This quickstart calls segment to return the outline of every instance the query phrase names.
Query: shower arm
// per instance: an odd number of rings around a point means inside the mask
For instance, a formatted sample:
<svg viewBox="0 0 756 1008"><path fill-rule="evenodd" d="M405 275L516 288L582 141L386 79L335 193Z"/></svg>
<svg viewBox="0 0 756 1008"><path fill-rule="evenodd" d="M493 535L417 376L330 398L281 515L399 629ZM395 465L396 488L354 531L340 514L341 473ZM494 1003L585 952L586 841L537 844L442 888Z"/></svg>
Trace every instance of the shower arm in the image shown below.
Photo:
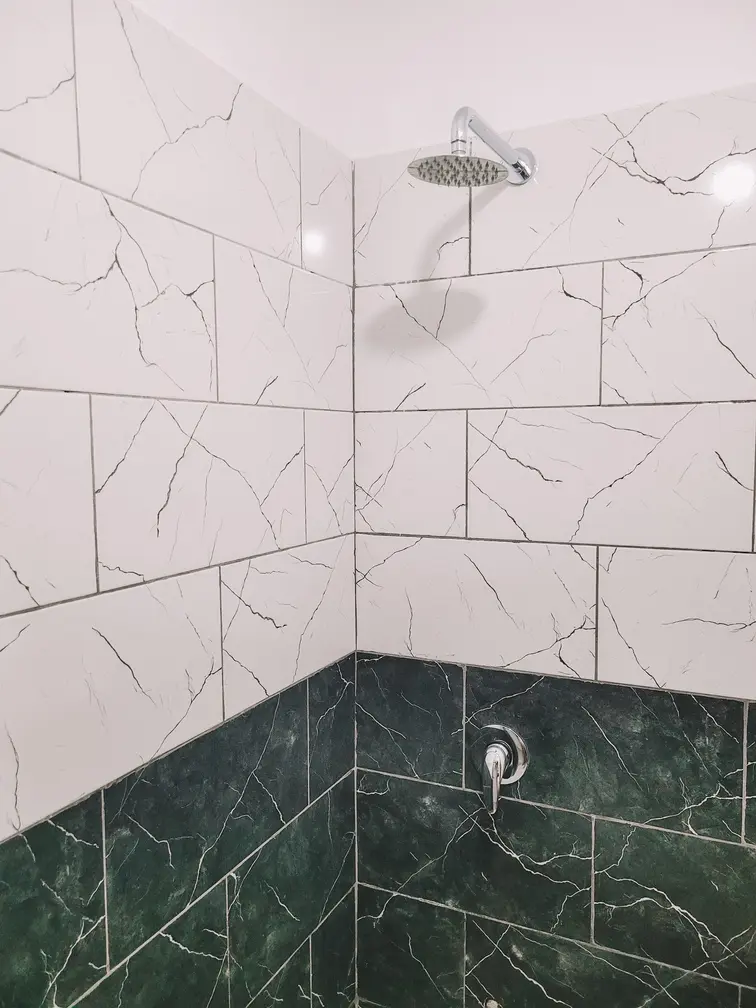
<svg viewBox="0 0 756 1008"><path fill-rule="evenodd" d="M461 107L454 115L451 132L451 152L455 155L468 155L470 151L470 130L503 160L508 170L508 180L510 184L520 185L528 181L535 172L535 162L531 153L523 149L514 149L480 117L476 111L470 107Z"/></svg>

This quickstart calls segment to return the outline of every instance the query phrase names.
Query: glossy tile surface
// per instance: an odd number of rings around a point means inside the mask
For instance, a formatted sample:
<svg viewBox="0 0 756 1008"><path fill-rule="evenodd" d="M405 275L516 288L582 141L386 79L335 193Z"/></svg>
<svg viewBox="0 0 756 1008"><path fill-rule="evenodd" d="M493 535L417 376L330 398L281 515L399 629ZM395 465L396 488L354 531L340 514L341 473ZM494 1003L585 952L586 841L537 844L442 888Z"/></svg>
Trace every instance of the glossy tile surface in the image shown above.
<svg viewBox="0 0 756 1008"><path fill-rule="evenodd" d="M352 165L349 159L319 137L305 129L301 129L302 185L302 264L305 268L351 285L353 278L352 221Z"/></svg>
<svg viewBox="0 0 756 1008"><path fill-rule="evenodd" d="M308 409L305 413L305 476L306 530L308 542L354 531L354 416L350 413Z"/></svg>
<svg viewBox="0 0 756 1008"><path fill-rule="evenodd" d="M307 682L309 719L309 771L310 801L314 799L344 775L354 764L354 700L355 662L353 654L312 676Z"/></svg>
<svg viewBox="0 0 756 1008"><path fill-rule="evenodd" d="M355 892L349 892L339 905L323 922L311 936L312 990L312 1008L350 1008L355 996Z"/></svg>
<svg viewBox="0 0 756 1008"><path fill-rule="evenodd" d="M250 1001L246 1002L244 997L238 1002L256 1008L275 1008L279 1005L310 1006L310 961L309 946L306 942L282 968L274 978Z"/></svg>

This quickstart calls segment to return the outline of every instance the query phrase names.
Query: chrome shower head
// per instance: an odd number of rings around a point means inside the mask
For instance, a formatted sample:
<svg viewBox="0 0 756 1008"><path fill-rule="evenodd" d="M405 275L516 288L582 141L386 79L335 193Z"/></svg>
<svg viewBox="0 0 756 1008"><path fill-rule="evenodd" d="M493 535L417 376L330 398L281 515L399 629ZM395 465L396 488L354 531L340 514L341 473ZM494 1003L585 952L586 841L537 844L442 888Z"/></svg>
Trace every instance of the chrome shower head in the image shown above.
<svg viewBox="0 0 756 1008"><path fill-rule="evenodd" d="M451 153L426 157L415 160L408 167L408 172L414 177L433 184L456 187L464 187L488 185L505 181L513 185L522 185L532 178L536 170L535 159L530 151L523 149L514 149L469 107L461 107L454 116L451 133ZM501 162L470 155L470 131L480 138L491 150L501 158Z"/></svg>
<svg viewBox="0 0 756 1008"><path fill-rule="evenodd" d="M408 172L417 179L439 185L465 187L489 185L506 180L508 176L506 167L500 163L486 158L464 155L445 154L421 158L414 161L408 166Z"/></svg>

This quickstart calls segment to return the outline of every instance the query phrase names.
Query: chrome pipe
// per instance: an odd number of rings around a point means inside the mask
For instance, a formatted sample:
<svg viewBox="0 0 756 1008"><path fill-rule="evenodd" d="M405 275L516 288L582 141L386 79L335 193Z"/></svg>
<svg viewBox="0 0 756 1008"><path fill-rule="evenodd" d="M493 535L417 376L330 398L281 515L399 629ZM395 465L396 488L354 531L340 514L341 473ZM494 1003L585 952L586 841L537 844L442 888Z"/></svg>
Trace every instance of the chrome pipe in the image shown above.
<svg viewBox="0 0 756 1008"><path fill-rule="evenodd" d="M471 143L470 132L474 133L484 143L501 158L507 170L507 180L510 184L522 185L535 175L536 166L534 156L528 150L512 148L473 108L465 106L458 109L453 118L451 132L451 152L455 155L469 155Z"/></svg>

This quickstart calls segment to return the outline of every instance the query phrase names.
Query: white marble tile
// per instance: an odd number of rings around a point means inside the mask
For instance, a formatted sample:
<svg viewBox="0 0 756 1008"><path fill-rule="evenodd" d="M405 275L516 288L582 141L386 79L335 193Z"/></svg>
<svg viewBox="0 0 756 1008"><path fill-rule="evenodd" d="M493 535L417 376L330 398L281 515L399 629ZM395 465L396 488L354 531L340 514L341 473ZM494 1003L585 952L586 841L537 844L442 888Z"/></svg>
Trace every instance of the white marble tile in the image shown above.
<svg viewBox="0 0 756 1008"><path fill-rule="evenodd" d="M0 389L0 596L0 612L11 612L96 591L93 511L88 398L82 395Z"/></svg>
<svg viewBox="0 0 756 1008"><path fill-rule="evenodd" d="M292 267L232 243L218 240L216 244L220 394L221 400L268 405L315 407L350 410L352 406L352 339L351 290L344 285Z"/></svg>
<svg viewBox="0 0 756 1008"><path fill-rule="evenodd" d="M215 399L212 237L6 156L0 157L0 323L5 337L0 343L0 373L8 384L96 391Z"/></svg>
<svg viewBox="0 0 756 1008"><path fill-rule="evenodd" d="M94 448L98 550L101 586L110 587L244 557L304 542L303 416L300 411L96 396L93 400Z"/></svg>
<svg viewBox="0 0 756 1008"><path fill-rule="evenodd" d="M46 816L222 721L218 573L212 570L2 619L0 623L0 691L3 697L3 715L0 730L0 839Z"/></svg>
<svg viewBox="0 0 756 1008"><path fill-rule="evenodd" d="M497 185L474 197L472 220L472 269L476 272L703 249L756 241L756 189L748 189L756 171L756 84L711 94L519 131L509 136L511 144L532 148L539 163L537 182L515 189Z"/></svg>
<svg viewBox="0 0 756 1008"><path fill-rule="evenodd" d="M610 681L756 700L756 558L752 555L690 551L682 552L602 548L599 553L599 679Z"/></svg>
<svg viewBox="0 0 756 1008"><path fill-rule="evenodd" d="M124 0L75 0L78 96L83 178L88 182L224 236L294 262L300 263L299 129L296 123L212 62Z"/></svg>
<svg viewBox="0 0 756 1008"><path fill-rule="evenodd" d="M601 325L601 266L591 265L395 286L377 287L356 291L355 335L357 409L399 409L598 404Z"/></svg>
<svg viewBox="0 0 756 1008"><path fill-rule="evenodd" d="M557 545L498 543L451 539L425 539L357 535L358 647L372 651L509 668L524 671L591 678L594 674L595 548Z"/></svg>
<svg viewBox="0 0 756 1008"><path fill-rule="evenodd" d="M2 30L0 34L0 147L37 163L74 176L78 175L77 130L75 100L73 42L70 0L4 0L2 7Z"/></svg>
<svg viewBox="0 0 756 1008"><path fill-rule="evenodd" d="M466 275L469 271L469 190L438 186L417 180L407 173L408 163L425 154L449 153L447 145L357 160L355 164L355 268L357 284L391 283L411 280Z"/></svg>
<svg viewBox="0 0 756 1008"><path fill-rule="evenodd" d="M756 399L756 247L606 263L604 275L603 402L665 402Z"/></svg>
<svg viewBox="0 0 756 1008"><path fill-rule="evenodd" d="M756 445L756 404L609 407L575 410L479 411L470 414L469 449L469 528L470 536L609 544L751 550L754 449Z"/></svg>
<svg viewBox="0 0 756 1008"><path fill-rule="evenodd" d="M302 213L302 263L305 268L351 285L353 280L352 201L352 162L326 142L308 130L301 129Z"/></svg>
<svg viewBox="0 0 756 1008"><path fill-rule="evenodd" d="M305 411L306 510L307 542L354 531L354 422L352 413L321 411Z"/></svg>
<svg viewBox="0 0 756 1008"><path fill-rule="evenodd" d="M420 535L465 535L466 425L465 411L414 412L357 414L356 419L356 522L358 531L390 532Z"/></svg>
<svg viewBox="0 0 756 1008"><path fill-rule="evenodd" d="M354 536L339 538L221 568L224 677L226 716L232 716L318 670L353 650L355 646L354 608Z"/></svg>

